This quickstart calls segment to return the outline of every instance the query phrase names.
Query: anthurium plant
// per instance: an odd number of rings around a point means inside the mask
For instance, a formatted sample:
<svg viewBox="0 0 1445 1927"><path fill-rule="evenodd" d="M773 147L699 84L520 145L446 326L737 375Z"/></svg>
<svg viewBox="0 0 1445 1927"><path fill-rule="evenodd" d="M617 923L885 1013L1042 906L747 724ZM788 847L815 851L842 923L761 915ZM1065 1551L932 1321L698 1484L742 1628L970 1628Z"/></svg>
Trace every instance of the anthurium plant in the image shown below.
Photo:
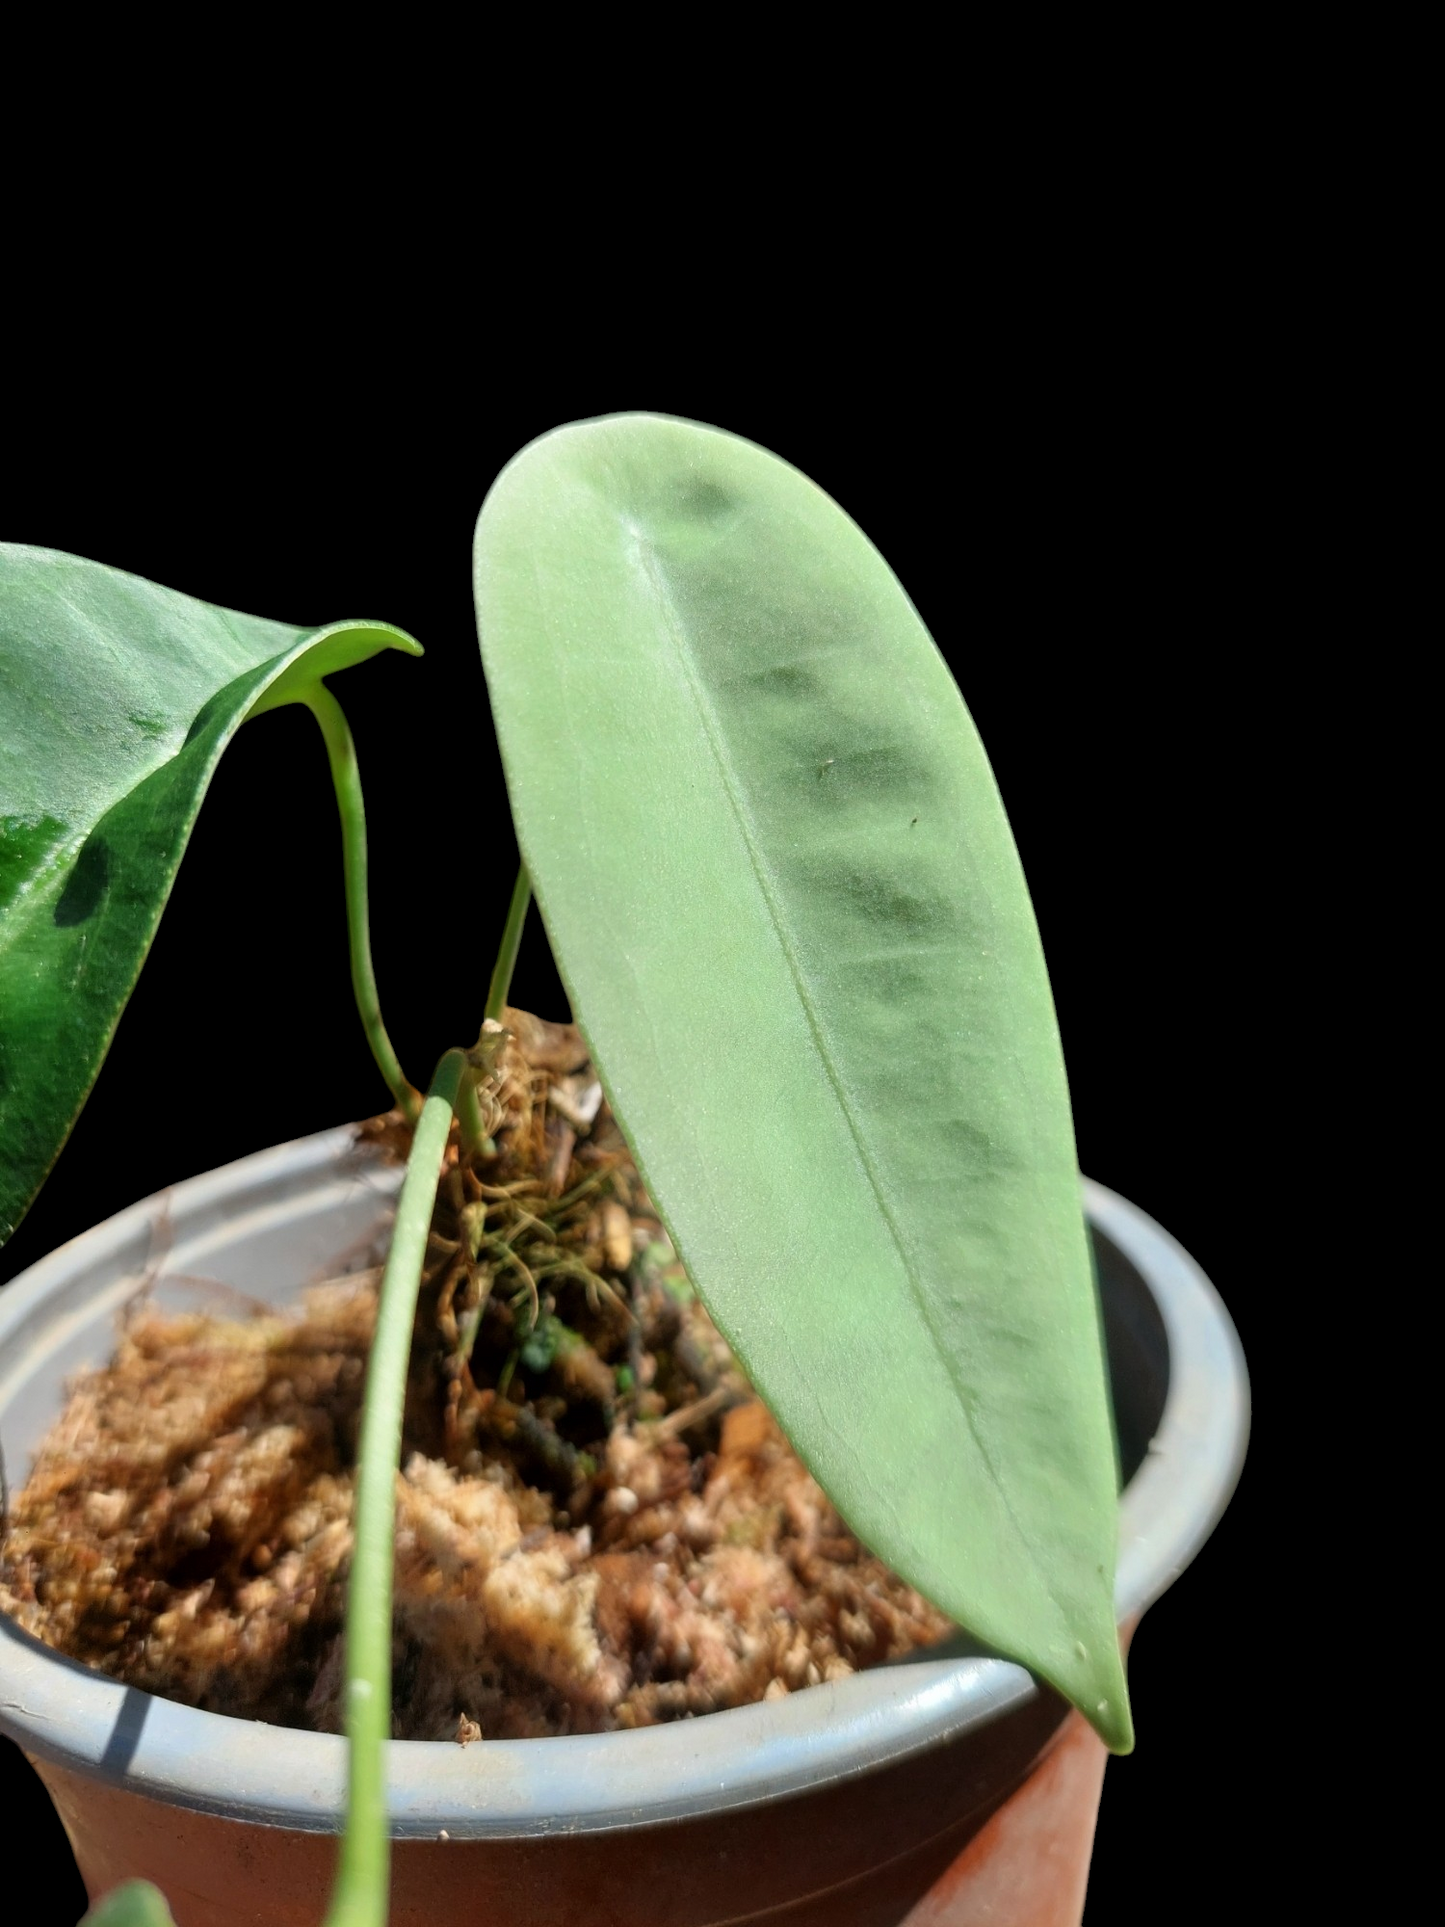
<svg viewBox="0 0 1445 1927"><path fill-rule="evenodd" d="M399 629L354 620L307 632L210 606L102 565L39 548L0 549L0 1145L0 1235L8 1235L43 1181L89 1091L150 943L213 771L234 733L287 703L307 706L318 722L339 802L354 994L376 1064L413 1131L368 1371L347 1624L348 1811L329 1927L384 1921L389 1871L382 1763L389 1723L393 1491L410 1333L442 1157L453 1125L476 1138L522 922L533 897L607 1094L694 1285L801 1456L860 1540L960 1625L1059 1689L1118 1752L1132 1739L1113 1603L1118 1469L1059 1031L1028 891L988 760L953 678L889 566L840 507L797 470L757 446L708 426L634 414L558 428L519 453L493 484L478 521L473 572L481 651L523 864L476 1032L443 1055L423 1093L402 1070L382 1022L368 939L365 823L356 751L331 679L385 649L422 653ZM109 1922L168 1918L155 1892L132 1885L101 1905ZM196 1041L178 1033L163 1077L179 1078Z"/></svg>

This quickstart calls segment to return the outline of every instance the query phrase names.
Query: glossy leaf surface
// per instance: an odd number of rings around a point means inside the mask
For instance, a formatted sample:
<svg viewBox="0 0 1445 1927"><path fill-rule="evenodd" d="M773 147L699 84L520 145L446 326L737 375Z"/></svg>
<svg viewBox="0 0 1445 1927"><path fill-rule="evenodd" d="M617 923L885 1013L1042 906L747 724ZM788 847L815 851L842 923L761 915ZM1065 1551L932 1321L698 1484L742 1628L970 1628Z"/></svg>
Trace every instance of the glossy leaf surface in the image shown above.
<svg viewBox="0 0 1445 1927"><path fill-rule="evenodd" d="M0 544L0 1243L9 1236L49 1170L92 1084L151 942L195 818L220 754L248 713L293 700L306 684L392 646L419 654L416 643L385 625L350 623L308 630L229 612L105 566L48 550ZM174 1037L175 1060L156 1074L174 1074L199 1044L189 1014Z"/></svg>
<svg viewBox="0 0 1445 1927"><path fill-rule="evenodd" d="M478 522L474 576L482 650L522 848L572 1002L653 1193L700 1292L807 1462L861 1539L971 1632L1056 1684L1118 1749L1131 1741L1113 1609L1117 1471L1063 1059L1039 938L1017 854L984 752L952 677L895 577L854 523L801 473L751 443L688 423L635 415L563 428L524 449L497 481Z"/></svg>

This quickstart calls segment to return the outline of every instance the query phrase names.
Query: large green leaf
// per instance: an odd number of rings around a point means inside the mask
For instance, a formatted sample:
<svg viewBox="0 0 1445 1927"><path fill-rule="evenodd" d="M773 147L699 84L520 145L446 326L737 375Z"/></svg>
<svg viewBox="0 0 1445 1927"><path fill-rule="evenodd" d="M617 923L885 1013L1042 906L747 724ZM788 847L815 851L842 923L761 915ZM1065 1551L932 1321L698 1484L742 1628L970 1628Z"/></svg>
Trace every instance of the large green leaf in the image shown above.
<svg viewBox="0 0 1445 1927"><path fill-rule="evenodd" d="M224 748L247 714L292 700L317 679L392 646L419 654L418 644L386 625L347 623L309 631L226 611L105 566L44 549L0 544L0 1125L0 1242L7 1238L48 1173L96 1076L154 933L210 777Z"/></svg>
<svg viewBox="0 0 1445 1927"><path fill-rule="evenodd" d="M1014 844L983 749L946 666L891 571L855 525L811 481L762 449L709 428L643 416L559 429L522 451L495 484L478 521L475 580L481 643L521 845L572 1001L651 1188L701 1293L805 1459L861 1538L965 1627L1057 1685L1117 1749L1132 1742L1111 1594L1117 1523L1116 1465L1063 1060L1039 938Z"/></svg>

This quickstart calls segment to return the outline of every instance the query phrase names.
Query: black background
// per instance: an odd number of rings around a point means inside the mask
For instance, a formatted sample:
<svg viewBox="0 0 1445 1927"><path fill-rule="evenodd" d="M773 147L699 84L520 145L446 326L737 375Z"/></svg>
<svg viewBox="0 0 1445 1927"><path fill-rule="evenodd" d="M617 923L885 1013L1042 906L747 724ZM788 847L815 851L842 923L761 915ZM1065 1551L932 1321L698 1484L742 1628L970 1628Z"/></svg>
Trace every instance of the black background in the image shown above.
<svg viewBox="0 0 1445 1927"><path fill-rule="evenodd" d="M564 420L641 406L718 423L770 446L829 488L887 555L952 664L994 763L1037 903L1068 1055L1083 1168L1153 1213L1204 1264L1237 1320L1266 1412L1271 1395L1270 1275L1253 1224L1272 1132L1259 1084L1272 837L1259 827L1266 736L1254 694L1278 640L1262 579L1268 436L1241 396L1239 367L1169 320L1088 334L1020 313L979 341L961 316L957 341L838 344L810 321L666 356L641 331L631 351L580 357L560 315L492 333L398 339L384 319L351 344L255 301L254 332L207 347L192 318L164 322L140 355L86 341L20 383L1 482L4 537L79 552L233 608L301 624L370 615L400 623L427 646L422 662L388 656L336 680L359 744L371 826L374 940L383 1005L402 1060L422 1080L441 1049L474 1034L515 860L493 749L470 607L470 539L477 508L499 464L532 436ZM139 1196L267 1145L381 1109L385 1100L350 1004L336 831L323 751L310 717L293 709L246 727L221 762L153 950L93 1095L46 1189L0 1259L2 1279ZM1240 1737L1240 1710L1261 1687L1254 1623L1262 1508L1255 1465L1200 1560L1143 1621L1130 1660L1139 1749L1107 1773L1086 1926L1223 1919L1251 1843L1264 1767ZM34 1865L53 1857L57 1921L72 1922L82 1903L63 1838L24 1763L7 1747L6 1812ZM561 1016L562 996L534 926L513 985L515 1001Z"/></svg>

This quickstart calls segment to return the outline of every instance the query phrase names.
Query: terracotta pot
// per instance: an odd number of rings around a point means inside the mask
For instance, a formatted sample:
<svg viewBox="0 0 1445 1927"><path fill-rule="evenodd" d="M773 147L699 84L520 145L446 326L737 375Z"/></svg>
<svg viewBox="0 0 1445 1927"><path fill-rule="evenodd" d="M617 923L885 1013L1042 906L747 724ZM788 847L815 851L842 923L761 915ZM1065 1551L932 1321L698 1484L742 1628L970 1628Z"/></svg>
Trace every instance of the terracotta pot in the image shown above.
<svg viewBox="0 0 1445 1927"><path fill-rule="evenodd" d="M1079 1927L1105 1754L1085 1725L1019 1667L976 1653L962 1639L911 1659L767 1703L644 1731L477 1745L393 1743L390 1749L394 1926L505 1919L514 1927L725 1927ZM91 1895L143 1874L166 1890L180 1927L315 1927L325 1909L341 1812L345 1752L340 1739L207 1714L144 1694L59 1658L0 1617L0 1728L18 1740L51 1792ZM116 1312L144 1274L164 1216L171 1274L207 1278L280 1304L380 1229L399 1174L359 1155L347 1130L268 1150L136 1206L52 1254L0 1294L0 1439L8 1466L21 1468L58 1410L69 1374L108 1355ZM1247 1431L1247 1383L1235 1332L1207 1280L1168 1235L1125 1201L1090 1183L1085 1194L1098 1257L1122 1467L1119 1615L1126 1630L1189 1561L1221 1514L1240 1471ZM160 1281L156 1296L195 1308L196 1290Z"/></svg>

